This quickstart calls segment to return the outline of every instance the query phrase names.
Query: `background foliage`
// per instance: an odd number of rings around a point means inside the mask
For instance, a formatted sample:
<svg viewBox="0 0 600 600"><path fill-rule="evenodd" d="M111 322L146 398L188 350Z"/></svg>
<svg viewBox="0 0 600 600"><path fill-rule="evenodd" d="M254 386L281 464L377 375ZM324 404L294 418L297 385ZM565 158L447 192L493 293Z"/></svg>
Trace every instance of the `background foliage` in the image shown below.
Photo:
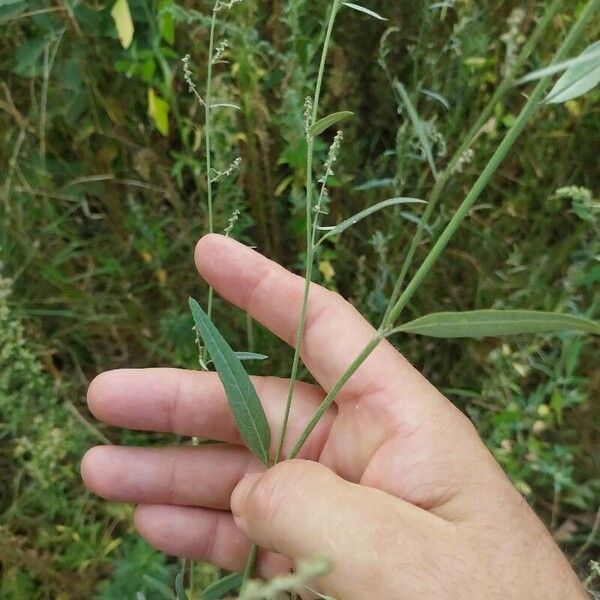
<svg viewBox="0 0 600 600"><path fill-rule="evenodd" d="M93 423L84 406L85 387L92 376L105 368L157 365L198 366L186 296L204 294L191 260L194 243L206 229L202 111L183 80L181 57L189 53L195 79L204 80L210 4L179 0L129 0L136 32L128 50L120 45L109 5L96 0L5 0L0 3L0 333L0 597L9 599L132 598L142 589L149 598L167 598L177 564L147 547L131 529L129 507L101 503L83 491L76 466L85 448L94 443L167 444L177 441L164 436L110 430ZM556 310L600 316L599 95L597 90L578 100L542 110L408 309L413 317L436 311L495 307ZM599 340L568 335L464 342L402 338L400 349L473 418L492 451L571 556L583 577L599 554L600 350ZM217 168L225 168L238 154L244 161L239 175L218 182L215 228L222 232L237 209L232 234L296 271L302 265L304 160L303 103L311 90L326 1L245 0L219 28L228 41L215 81L218 97L239 104L241 111L217 111L214 139ZM528 0L371 1L369 6L389 18L389 66L407 88L425 126L438 165L442 165L476 117L531 31L544 3ZM424 197L432 184L418 139L377 62L380 39L387 26L348 11L336 29L324 99L324 113L350 109L358 116L344 123L345 137L330 205L331 223L390 196ZM419 214L396 209L372 218L319 251L317 280L349 297L369 319L377 321ZM444 225L521 106L523 89L515 89L499 104L448 190L431 232ZM292 354L256 325L250 331L242 314L220 303L216 306L218 326L238 350L256 349L272 357L254 370L286 374ZM580 3L568 1L527 67L544 67L577 12ZM600 37L598 20L587 41ZM325 144L316 151L322 161L328 149Z"/></svg>

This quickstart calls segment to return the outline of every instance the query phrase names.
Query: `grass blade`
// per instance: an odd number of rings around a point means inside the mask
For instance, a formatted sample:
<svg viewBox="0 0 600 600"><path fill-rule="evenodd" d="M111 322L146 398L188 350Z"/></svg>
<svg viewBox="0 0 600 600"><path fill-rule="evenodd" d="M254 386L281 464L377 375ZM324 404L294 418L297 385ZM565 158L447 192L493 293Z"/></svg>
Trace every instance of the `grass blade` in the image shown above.
<svg viewBox="0 0 600 600"><path fill-rule="evenodd" d="M382 21L387 21L388 19L380 15L372 10L367 8L360 5L349 2L342 2L343 5L354 10L375 18Z"/></svg>
<svg viewBox="0 0 600 600"><path fill-rule="evenodd" d="M224 102L220 102L220 103L211 104L210 108L212 109L217 108L231 108L240 111L241 109L238 105L231 103Z"/></svg>
<svg viewBox="0 0 600 600"><path fill-rule="evenodd" d="M197 302L190 297L189 303L197 332L204 342L206 349L212 360L225 390L230 407L241 435L248 447L264 464L268 466L269 451L271 435L269 426L263 409L255 389L240 360Z"/></svg>
<svg viewBox="0 0 600 600"><path fill-rule="evenodd" d="M219 600L227 594L237 591L240 587L242 583L242 575L233 573L222 578L208 586L201 594L201 600Z"/></svg>
<svg viewBox="0 0 600 600"><path fill-rule="evenodd" d="M315 137L321 134L327 129L336 123L340 121L353 115L354 113L347 111L341 111L329 115L320 120L315 123L310 127L308 132L311 137Z"/></svg>
<svg viewBox="0 0 600 600"><path fill-rule="evenodd" d="M402 204L426 204L423 200L407 197L399 197L386 200L378 203L364 210L357 213L353 216L345 220L341 223L332 227L319 227L318 229L326 232L319 240L316 245L317 246L327 239L341 233L358 222L380 210L392 206Z"/></svg>
<svg viewBox="0 0 600 600"><path fill-rule="evenodd" d="M462 338L491 337L522 334L549 333L564 331L576 331L600 335L600 323L572 315L566 314L537 311L521 310L478 310L465 312L444 312L427 315L395 328L392 332L401 332L440 338Z"/></svg>
<svg viewBox="0 0 600 600"><path fill-rule="evenodd" d="M423 122L420 118L414 105L413 104L407 91L403 84L398 81L394 81L394 86L407 110L410 119L416 134L422 147L435 179L437 179L437 170L434 162L432 149L424 127Z"/></svg>
<svg viewBox="0 0 600 600"><path fill-rule="evenodd" d="M177 600L189 600L186 592L185 591L183 579L183 573L179 572L176 577L175 581L175 585L176 593Z"/></svg>
<svg viewBox="0 0 600 600"><path fill-rule="evenodd" d="M563 103L581 96L596 87L600 82L600 56L593 61L571 66L567 70L557 82L546 98L544 103L551 104ZM587 55L596 54L600 51L600 41L588 47L582 54L580 58Z"/></svg>

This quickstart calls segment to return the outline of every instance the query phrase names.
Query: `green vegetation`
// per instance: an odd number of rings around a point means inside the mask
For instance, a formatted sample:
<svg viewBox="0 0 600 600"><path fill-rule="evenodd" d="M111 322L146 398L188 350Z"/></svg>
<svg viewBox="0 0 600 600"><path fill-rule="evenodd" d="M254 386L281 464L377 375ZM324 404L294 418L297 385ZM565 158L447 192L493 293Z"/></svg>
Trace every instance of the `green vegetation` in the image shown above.
<svg viewBox="0 0 600 600"><path fill-rule="evenodd" d="M577 333L460 340L443 339L458 332L454 311L510 310L512 331L553 332L558 324L521 311L561 312L574 328L594 332L600 315L600 205L598 88L570 97L574 74L594 78L590 63L577 61L551 92L551 104L534 110L561 74L542 71L517 88L510 79L547 66L588 2L528 1L368 2L388 23L328 1L284 0L197 3L169 0L120 0L114 5L63 0L51 6L36 0L11 0L0 4L0 166L0 474L0 596L10 599L49 598L173 598L178 563L148 548L133 532L127 507L102 503L83 491L76 463L92 443L165 444L177 441L167 436L98 429L83 406L85 387L94 374L108 368L164 364L197 369L198 355L186 298L207 296L195 274L191 258L195 241L206 231L226 232L347 297L387 335L402 310L402 332L436 331L440 340L404 334L392 338L402 352L469 415L518 488L548 524L584 578L600 552L600 406L600 341ZM270 360L245 363L255 373L303 374L296 354L208 292L207 314L236 350L264 352ZM472 312L458 333L499 334L495 313ZM578 56L600 36L597 17L559 60ZM197 564L196 589L218 577L214 568ZM363 210L368 214L351 228L345 220ZM313 185L313 165L324 177ZM333 232L318 228L340 223Z"/></svg>

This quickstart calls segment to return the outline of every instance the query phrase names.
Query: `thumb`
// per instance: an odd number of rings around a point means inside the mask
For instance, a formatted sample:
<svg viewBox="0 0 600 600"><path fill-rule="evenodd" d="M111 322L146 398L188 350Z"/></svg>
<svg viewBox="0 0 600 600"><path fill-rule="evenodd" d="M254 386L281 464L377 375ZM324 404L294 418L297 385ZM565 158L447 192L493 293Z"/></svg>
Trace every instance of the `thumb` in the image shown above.
<svg viewBox="0 0 600 600"><path fill-rule="evenodd" d="M420 509L382 491L354 484L344 480L322 465L310 461L292 460L280 463L264 473L251 474L242 479L234 491L231 500L231 508L237 525L248 537L261 547L280 553L295 561L299 559L311 560L318 556L326 557L332 564L331 572L321 581L324 591L346 598L356 598L356 590L376 592L373 588L374 580L379 580L376 585L384 585L383 578L374 578L373 573L389 567L397 571L400 564L412 577L416 571L416 557L422 554L422 541L446 537L442 530L448 523ZM378 589L377 597L385 597L388 590ZM393 560L394 565L385 565Z"/></svg>

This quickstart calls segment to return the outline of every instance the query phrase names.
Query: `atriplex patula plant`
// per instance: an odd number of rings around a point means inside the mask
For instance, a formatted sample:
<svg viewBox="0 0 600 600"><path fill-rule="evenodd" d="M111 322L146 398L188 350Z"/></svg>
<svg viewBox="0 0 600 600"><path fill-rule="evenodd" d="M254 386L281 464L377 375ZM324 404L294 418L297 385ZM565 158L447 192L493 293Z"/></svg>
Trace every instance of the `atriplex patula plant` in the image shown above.
<svg viewBox="0 0 600 600"><path fill-rule="evenodd" d="M401 315L529 122L548 103L565 101L583 94L600 81L600 68L597 61L598 46L594 45L578 58L567 60L570 52L582 36L587 25L600 6L600 0L589 0L555 55L551 66L517 81L517 75L562 5L564 0L554 0L546 8L533 34L517 56L511 60L502 83L443 171L437 170L419 117L404 86L394 78L387 62L385 39L380 51L380 63L421 144L435 182L415 235L408 249L382 321L374 336L331 389L288 454L288 459L297 456L307 438L344 385L382 340L397 332L436 337L479 337L569 330L600 335L600 324L578 316L532 311L480 311L429 314L405 323L400 322ZM268 468L281 459L295 383L297 378L315 254L321 244L374 212L396 204L421 202L412 198L392 198L364 210L336 226L324 227L322 221L328 198L327 183L333 172L343 137L340 131L336 134L320 177L315 185L315 140L320 134L352 114L344 110L319 119L319 108L327 58L337 16L341 9L348 8L378 19L384 19L367 8L340 0L334 0L329 7L321 57L313 97L307 99L305 107L306 163L306 243L305 282L281 436L277 442L274 456L270 456L271 432L259 399L240 360L211 321L212 291L209 292L208 311L204 312L197 302L189 300L195 325L222 381L239 430L248 447ZM533 80L538 80L519 114L485 167L413 276L406 282L422 236L447 185L482 127L506 92L517 83L524 84ZM211 96L215 17L211 28L207 87L204 100L206 123L209 230L213 230L212 209L210 128ZM240 583L239 579L231 578L214 584L228 590ZM244 581L252 574L256 551L253 547L244 576ZM563 75L548 94L553 75L562 71ZM232 5L216 2L213 17L223 8Z"/></svg>
<svg viewBox="0 0 600 600"><path fill-rule="evenodd" d="M215 101L213 91L213 73L216 66L224 62L224 55L228 46L228 41L224 39L217 46L216 41L216 33L218 18L226 14L242 0L215 0L210 23L209 43L204 98L198 91L190 65L190 55L182 57L183 77L188 86L188 91L194 95L204 110L205 173L207 196L206 206L208 229L210 233L214 232L213 201L214 186L221 180L231 176L241 167L241 158L237 157L226 167L220 170L213 165L212 128L212 114L214 110L225 109L240 110L234 103ZM208 361L209 355L218 371L222 374L224 366L219 359L218 351L212 350L206 335L202 335L205 343L203 348L198 333L203 330L196 322L196 340L199 351L199 362L201 370L208 370ZM214 290L210 286L208 291L206 320L210 323L212 316ZM186 565L184 560L178 579L177 592L178 597L185 597L183 586L183 577ZM252 386L248 379L249 387L243 391L243 396L239 401L248 404L253 390ZM228 236L239 215L239 211L234 211L225 232ZM263 412L257 397L254 393L254 405L251 410ZM190 590L193 595L193 564L190 570ZM259 357L246 353L246 359ZM233 391L228 389L228 397L231 401ZM256 447L250 447L255 454L260 450ZM199 440L194 438L193 443L198 444ZM239 427L244 427L243 423L238 422ZM265 419L263 424L268 432Z"/></svg>

